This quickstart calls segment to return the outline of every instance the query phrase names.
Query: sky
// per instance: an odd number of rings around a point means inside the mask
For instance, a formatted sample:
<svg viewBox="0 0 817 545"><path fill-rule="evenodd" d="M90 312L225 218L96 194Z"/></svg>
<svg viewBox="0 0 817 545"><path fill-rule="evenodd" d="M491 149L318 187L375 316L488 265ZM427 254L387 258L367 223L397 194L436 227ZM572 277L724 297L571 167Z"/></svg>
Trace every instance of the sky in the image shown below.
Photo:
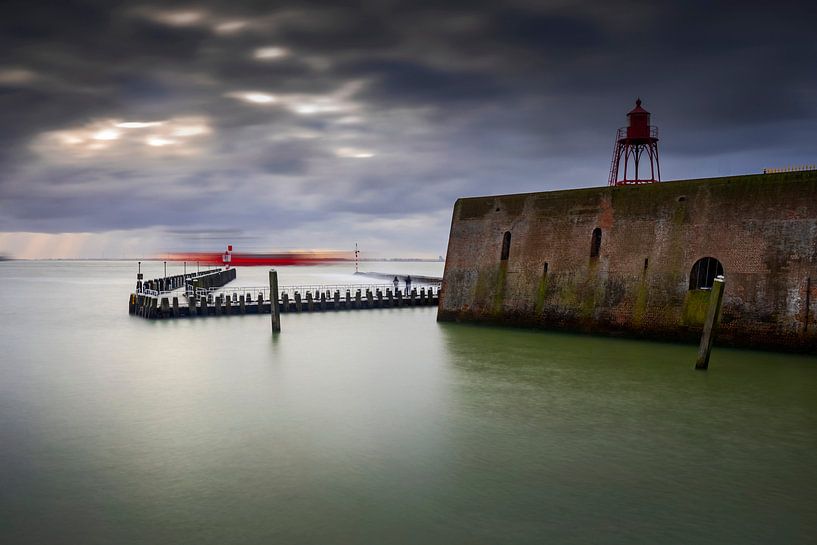
<svg viewBox="0 0 817 545"><path fill-rule="evenodd" d="M453 203L458 197L601 186L607 183L615 133L638 96L658 127L663 180L761 172L762 168L817 163L817 42L814 38L817 4L782 0L774 2L481 1L447 2L373 0L364 2L203 0L193 2L5 1L0 32L0 253L21 258L128 258L183 251L218 251L233 243L235 251L261 252L306 249L348 250L359 242L363 256L436 257L445 253Z"/></svg>

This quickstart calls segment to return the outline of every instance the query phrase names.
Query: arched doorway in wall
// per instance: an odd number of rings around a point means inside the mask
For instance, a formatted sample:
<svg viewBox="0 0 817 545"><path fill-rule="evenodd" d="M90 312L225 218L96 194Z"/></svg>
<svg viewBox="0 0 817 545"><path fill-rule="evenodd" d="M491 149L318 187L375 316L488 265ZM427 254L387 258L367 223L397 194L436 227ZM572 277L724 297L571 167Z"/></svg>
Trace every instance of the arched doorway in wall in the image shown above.
<svg viewBox="0 0 817 545"><path fill-rule="evenodd" d="M724 275L724 269L721 263L715 257L703 257L695 262L690 272L689 283L689 290L711 289L714 283L714 279L718 276Z"/></svg>

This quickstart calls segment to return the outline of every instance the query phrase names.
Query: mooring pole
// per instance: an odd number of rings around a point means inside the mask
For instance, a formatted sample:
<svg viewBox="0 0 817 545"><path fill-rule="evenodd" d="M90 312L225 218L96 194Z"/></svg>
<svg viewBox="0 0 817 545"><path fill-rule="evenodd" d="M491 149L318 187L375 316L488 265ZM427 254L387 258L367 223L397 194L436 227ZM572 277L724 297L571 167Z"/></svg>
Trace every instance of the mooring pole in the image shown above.
<svg viewBox="0 0 817 545"><path fill-rule="evenodd" d="M281 330L278 299L278 286L277 271L273 269L269 271L270 293L271 317L271 326L273 332L280 332Z"/></svg>
<svg viewBox="0 0 817 545"><path fill-rule="evenodd" d="M723 276L718 276L714 280L711 292L700 345L697 360L695 365L695 369L702 370L708 370L710 355L713 343L715 330L717 326L717 322L721 307L725 285L725 281Z"/></svg>

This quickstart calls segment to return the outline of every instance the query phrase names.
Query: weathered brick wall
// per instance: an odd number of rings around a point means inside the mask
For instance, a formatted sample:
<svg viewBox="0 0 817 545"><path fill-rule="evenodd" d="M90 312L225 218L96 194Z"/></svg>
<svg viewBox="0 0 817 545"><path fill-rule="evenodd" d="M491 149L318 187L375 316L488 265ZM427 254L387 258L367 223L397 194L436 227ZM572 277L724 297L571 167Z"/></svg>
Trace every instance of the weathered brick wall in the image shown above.
<svg viewBox="0 0 817 545"><path fill-rule="evenodd" d="M805 172L668 182L637 187L597 188L502 196L458 199L454 209L438 319L445 321L475 321L675 340L698 340L709 292L689 289L690 270L700 257L714 257L722 263L727 281L718 342L724 344L817 352L817 171ZM591 234L596 227L603 231L599 257L591 257ZM509 260L500 261L503 233L511 231Z"/></svg>

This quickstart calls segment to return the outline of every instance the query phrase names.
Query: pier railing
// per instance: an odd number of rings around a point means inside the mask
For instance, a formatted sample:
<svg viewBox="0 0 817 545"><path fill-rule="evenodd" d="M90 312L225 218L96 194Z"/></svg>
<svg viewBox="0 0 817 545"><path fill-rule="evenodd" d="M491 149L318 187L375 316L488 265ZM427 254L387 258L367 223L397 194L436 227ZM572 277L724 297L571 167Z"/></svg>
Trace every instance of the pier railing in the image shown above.
<svg viewBox="0 0 817 545"><path fill-rule="evenodd" d="M354 294L360 291L361 293L394 290L393 282L388 284L304 284L279 286L279 294L333 293L337 291L344 295L347 291ZM228 297L244 295L248 299L257 300L259 294L263 295L263 300L270 301L269 286L232 286L228 287L221 287L201 288L188 292L188 296L209 297L223 295ZM440 288L440 282L422 282L417 284L411 283L412 288ZM403 288L405 284L400 284L398 288Z"/></svg>

